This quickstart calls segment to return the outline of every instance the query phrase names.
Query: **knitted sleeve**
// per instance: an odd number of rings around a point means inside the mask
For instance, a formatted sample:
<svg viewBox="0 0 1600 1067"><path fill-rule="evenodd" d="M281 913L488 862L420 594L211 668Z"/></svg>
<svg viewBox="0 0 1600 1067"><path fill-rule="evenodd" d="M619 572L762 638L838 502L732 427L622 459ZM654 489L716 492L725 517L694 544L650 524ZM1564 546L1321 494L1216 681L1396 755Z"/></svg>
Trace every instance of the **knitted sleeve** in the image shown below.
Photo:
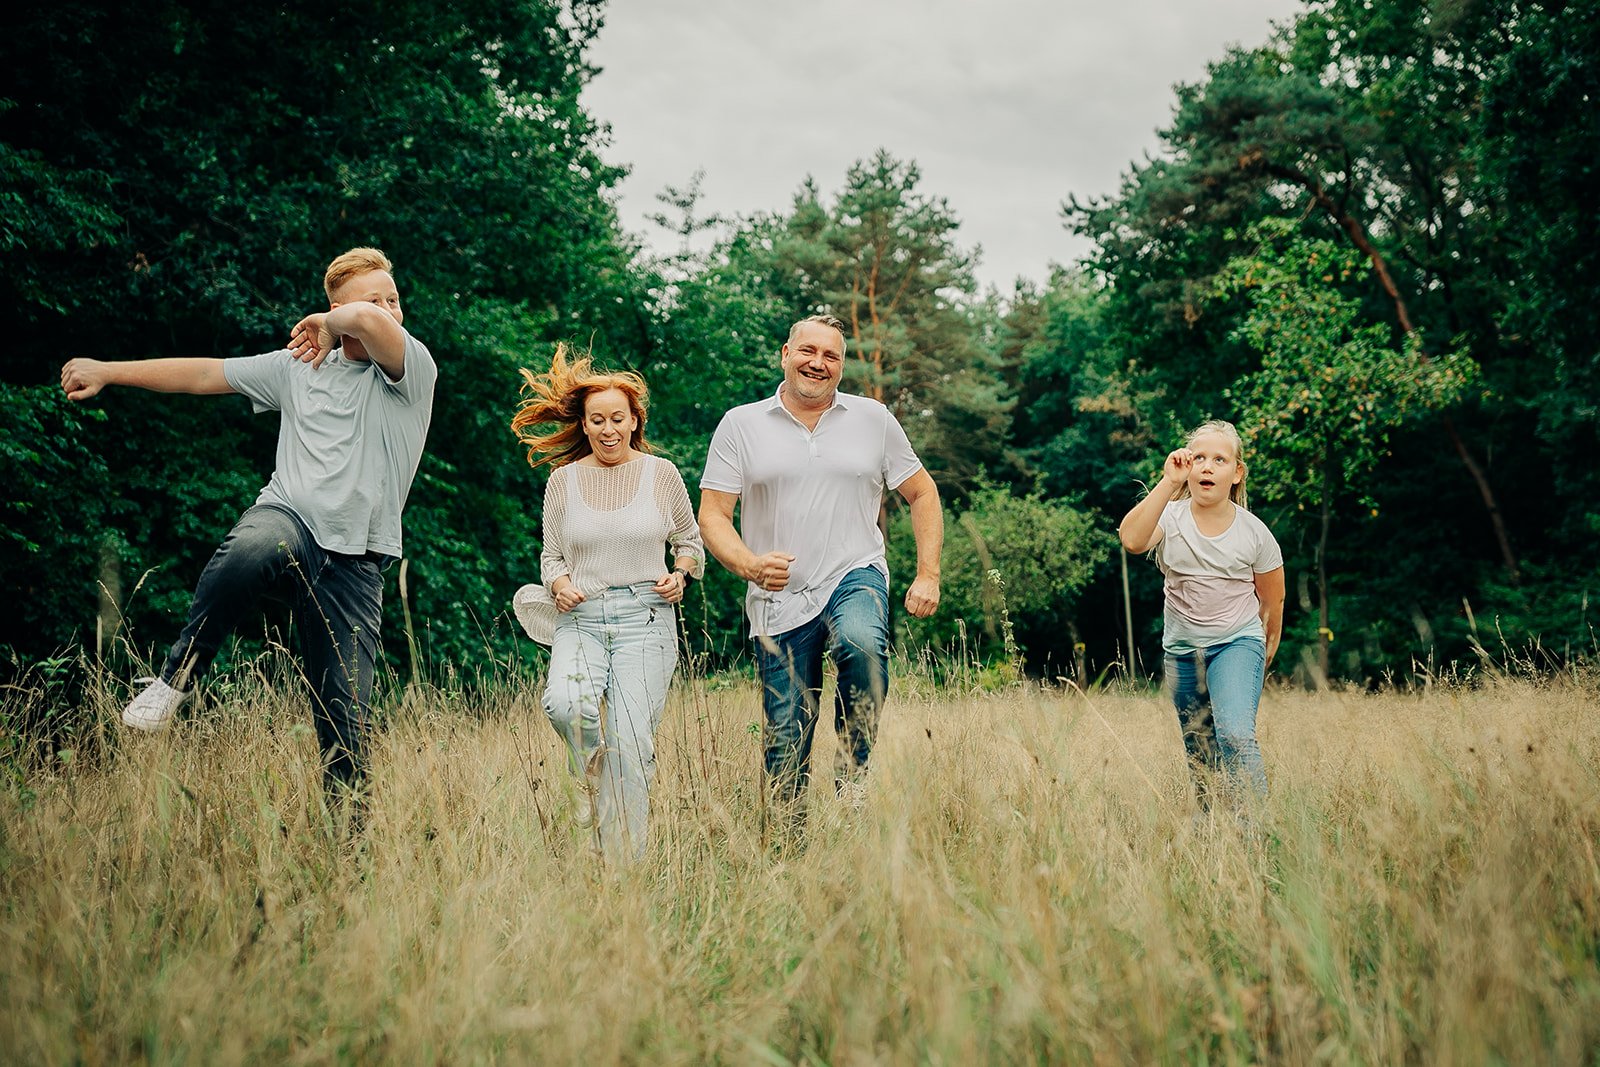
<svg viewBox="0 0 1600 1067"><path fill-rule="evenodd" d="M559 577L570 575L571 565L567 553L565 533L568 470L564 466L552 472L545 489L542 522L541 582L548 588Z"/></svg>
<svg viewBox="0 0 1600 1067"><path fill-rule="evenodd" d="M697 521L681 474L673 463L662 461L657 466L655 485L655 500L659 511L666 523L669 531L667 540L672 549L672 558L689 557L693 559L692 573L697 579L703 576L705 553Z"/></svg>

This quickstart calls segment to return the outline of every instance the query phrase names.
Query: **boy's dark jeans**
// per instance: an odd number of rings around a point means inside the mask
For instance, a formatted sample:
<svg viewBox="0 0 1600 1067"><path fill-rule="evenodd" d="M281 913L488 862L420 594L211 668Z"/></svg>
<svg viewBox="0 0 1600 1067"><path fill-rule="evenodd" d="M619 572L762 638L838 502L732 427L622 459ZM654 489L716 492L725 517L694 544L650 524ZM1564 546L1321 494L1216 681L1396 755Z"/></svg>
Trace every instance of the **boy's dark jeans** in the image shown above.
<svg viewBox="0 0 1600 1067"><path fill-rule="evenodd" d="M206 566L198 582L187 622L167 659L160 677L181 690L209 666L223 643L267 591L284 587L291 593L304 673L313 695L313 713L323 757L325 785L329 788L357 786L365 770L373 678L378 655L383 580L376 557L334 554L320 547L298 515L271 504L253 506L245 511Z"/></svg>

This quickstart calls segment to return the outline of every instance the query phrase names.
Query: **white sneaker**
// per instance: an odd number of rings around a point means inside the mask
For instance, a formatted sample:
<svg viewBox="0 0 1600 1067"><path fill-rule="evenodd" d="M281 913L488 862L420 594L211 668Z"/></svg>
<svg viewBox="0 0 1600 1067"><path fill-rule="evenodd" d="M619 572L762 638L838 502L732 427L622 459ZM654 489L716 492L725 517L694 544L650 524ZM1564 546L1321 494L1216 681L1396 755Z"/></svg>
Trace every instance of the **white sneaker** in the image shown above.
<svg viewBox="0 0 1600 1067"><path fill-rule="evenodd" d="M159 678L154 678L122 711L122 721L127 727L148 732L158 731L165 728L178 708L189 696L188 692L178 690Z"/></svg>

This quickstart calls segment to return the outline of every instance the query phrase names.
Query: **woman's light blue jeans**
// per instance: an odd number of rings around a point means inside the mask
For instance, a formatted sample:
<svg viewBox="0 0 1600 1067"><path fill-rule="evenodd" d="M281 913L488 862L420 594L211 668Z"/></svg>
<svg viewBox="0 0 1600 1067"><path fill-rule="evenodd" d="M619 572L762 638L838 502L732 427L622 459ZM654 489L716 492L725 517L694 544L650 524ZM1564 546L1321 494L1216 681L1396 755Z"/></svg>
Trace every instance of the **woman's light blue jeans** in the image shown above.
<svg viewBox="0 0 1600 1067"><path fill-rule="evenodd" d="M652 590L652 582L606 589L559 616L555 631L543 706L549 719L569 748L574 771L586 775L593 791L599 848L608 861L622 863L642 857L647 841L648 791L656 770L654 736L660 722L678 654L674 607Z"/></svg>
<svg viewBox="0 0 1600 1067"><path fill-rule="evenodd" d="M1165 654L1165 676L1177 712L1196 794L1203 807L1209 804L1209 781L1220 771L1264 797L1269 786L1256 735L1256 719L1264 681L1266 643L1258 636L1244 636L1188 654Z"/></svg>

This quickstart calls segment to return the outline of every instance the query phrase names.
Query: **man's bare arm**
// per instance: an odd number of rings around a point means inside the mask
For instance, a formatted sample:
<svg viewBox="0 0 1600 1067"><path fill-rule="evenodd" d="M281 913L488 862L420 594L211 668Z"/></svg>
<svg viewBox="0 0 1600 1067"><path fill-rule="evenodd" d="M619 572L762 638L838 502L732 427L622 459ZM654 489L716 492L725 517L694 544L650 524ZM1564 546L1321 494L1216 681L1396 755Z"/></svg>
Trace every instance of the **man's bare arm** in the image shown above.
<svg viewBox="0 0 1600 1067"><path fill-rule="evenodd" d="M728 570L768 591L782 590L787 584L790 564L796 557L779 551L757 556L743 541L733 523L734 509L738 499L736 494L702 488L698 519L703 542L712 555Z"/></svg>
<svg viewBox="0 0 1600 1067"><path fill-rule="evenodd" d="M897 488L910 507L911 522L917 553L917 574L906 592L905 609L916 618L928 617L937 609L940 599L941 562L943 538L943 512L936 484L924 468L910 477Z"/></svg>

